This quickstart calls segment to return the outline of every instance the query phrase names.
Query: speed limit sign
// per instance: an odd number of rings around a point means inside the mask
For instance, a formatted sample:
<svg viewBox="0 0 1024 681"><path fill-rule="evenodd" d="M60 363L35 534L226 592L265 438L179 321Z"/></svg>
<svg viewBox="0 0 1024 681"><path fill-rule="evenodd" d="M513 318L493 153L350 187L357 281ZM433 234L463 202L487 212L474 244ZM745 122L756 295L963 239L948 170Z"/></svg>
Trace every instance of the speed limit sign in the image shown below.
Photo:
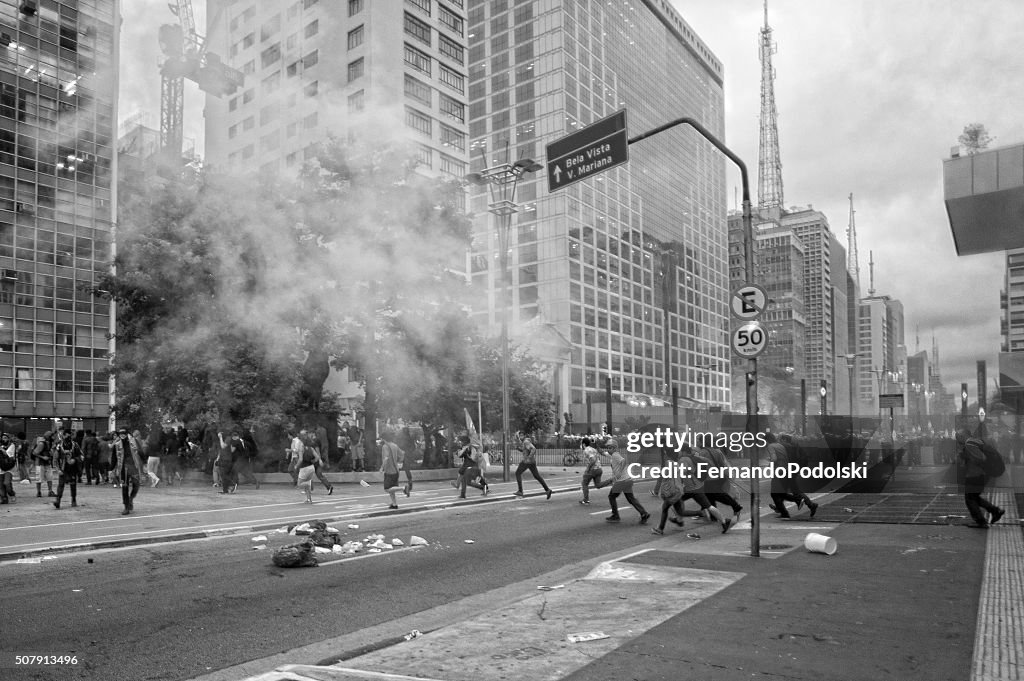
<svg viewBox="0 0 1024 681"><path fill-rule="evenodd" d="M767 333L764 327L757 321L750 321L736 328L732 333L731 345L735 353L744 358L755 358L763 352L767 345Z"/></svg>

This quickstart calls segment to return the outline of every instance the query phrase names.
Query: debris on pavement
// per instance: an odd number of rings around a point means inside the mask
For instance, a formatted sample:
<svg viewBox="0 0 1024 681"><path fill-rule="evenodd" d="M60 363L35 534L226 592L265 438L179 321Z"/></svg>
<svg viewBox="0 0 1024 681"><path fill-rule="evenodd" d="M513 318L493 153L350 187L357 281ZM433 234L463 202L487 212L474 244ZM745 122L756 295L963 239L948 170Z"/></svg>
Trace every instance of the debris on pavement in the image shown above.
<svg viewBox="0 0 1024 681"><path fill-rule="evenodd" d="M577 643L598 640L607 639L611 637L603 632L580 632L580 633L567 634L567 641L570 643Z"/></svg>
<svg viewBox="0 0 1024 681"><path fill-rule="evenodd" d="M360 479L359 484L363 487L370 487L369 483L362 479Z"/></svg>
<svg viewBox="0 0 1024 681"><path fill-rule="evenodd" d="M426 545L429 543L424 538L414 535L410 539L410 546L415 546Z"/></svg>
<svg viewBox="0 0 1024 681"><path fill-rule="evenodd" d="M701 539L701 535L697 533L688 533L686 536L691 539L695 539L697 540Z"/></svg>
<svg viewBox="0 0 1024 681"><path fill-rule="evenodd" d="M392 545L397 547L404 546L404 542L400 539L398 538L394 538L390 541Z"/></svg>
<svg viewBox="0 0 1024 681"><path fill-rule="evenodd" d="M263 535L259 535L259 536L254 537L250 540L255 543L258 542L265 542L268 540L267 536Z"/></svg>
<svg viewBox="0 0 1024 681"><path fill-rule="evenodd" d="M403 636L404 640L408 641L420 637L424 634L418 630L414 630Z"/></svg>
<svg viewBox="0 0 1024 681"><path fill-rule="evenodd" d="M260 545L253 546L253 550L264 550L268 547L264 544L260 544Z"/></svg>
<svg viewBox="0 0 1024 681"><path fill-rule="evenodd" d="M348 529L359 529L359 525L357 524L349 524L348 527Z"/></svg>
<svg viewBox="0 0 1024 681"><path fill-rule="evenodd" d="M473 544L476 542L473 540L468 539L463 541L465 542L463 543L469 544Z"/></svg>
<svg viewBox="0 0 1024 681"><path fill-rule="evenodd" d="M549 586L537 586L537 590L548 591L565 588L564 583L563 585Z"/></svg>
<svg viewBox="0 0 1024 681"><path fill-rule="evenodd" d="M314 545L308 540L300 543L287 545L275 549L272 556L272 560L275 565L279 567L314 567L318 565L317 559L314 554Z"/></svg>

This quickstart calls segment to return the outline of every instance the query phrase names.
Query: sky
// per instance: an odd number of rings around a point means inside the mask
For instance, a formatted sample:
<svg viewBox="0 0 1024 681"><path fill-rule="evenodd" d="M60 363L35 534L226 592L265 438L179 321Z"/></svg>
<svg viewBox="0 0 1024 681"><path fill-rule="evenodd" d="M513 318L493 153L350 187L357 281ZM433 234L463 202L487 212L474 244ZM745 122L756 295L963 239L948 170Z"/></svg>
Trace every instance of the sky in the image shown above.
<svg viewBox="0 0 1024 681"><path fill-rule="evenodd" d="M905 305L907 352L930 348L933 333L938 343L944 384L954 393L967 381L973 401L976 389L975 362L988 361L989 393L998 374L1000 291L1005 270L1001 253L956 257L942 198L942 164L966 124L983 123L994 138L993 147L1024 142L1019 45L1024 26L1019 0L861 0L841 2L814 0L770 0L769 21L777 47L775 90L786 206L812 206L826 215L834 232L845 245L849 214L849 195L853 193L862 290L869 288L868 252L873 252L875 293L891 295ZM725 65L726 145L745 160L756 196L760 93L759 33L764 17L761 0L672 0L677 10ZM122 3L120 119L144 110L155 127L159 122L158 25L176 22L165 0L126 0ZM202 143L202 95L192 83L186 84L186 136ZM194 0L197 25L203 32L205 2ZM739 185L738 173L730 171L729 197Z"/></svg>
<svg viewBox="0 0 1024 681"><path fill-rule="evenodd" d="M967 123L983 123L994 138L992 148L1024 142L1019 36L1024 35L1024 15L1017 0L969 2L962 0L863 0L840 2L813 0L769 0L768 19L777 48L773 61L785 205L812 206L826 214L832 230L845 246L850 210L848 195L853 194L862 291L869 287L869 252L873 252L875 293L889 295L903 302L906 320L905 341L909 353L931 349L932 333L938 343L943 382L954 395L966 381L973 402L976 392L976 361L987 360L988 394L998 373L1000 313L999 300L1005 268L1002 253L957 257L943 203L942 164ZM758 46L765 13L761 0L671 0L678 11L725 66L726 144L748 165L756 203L761 69ZM737 173L730 175L730 198L740 181Z"/></svg>

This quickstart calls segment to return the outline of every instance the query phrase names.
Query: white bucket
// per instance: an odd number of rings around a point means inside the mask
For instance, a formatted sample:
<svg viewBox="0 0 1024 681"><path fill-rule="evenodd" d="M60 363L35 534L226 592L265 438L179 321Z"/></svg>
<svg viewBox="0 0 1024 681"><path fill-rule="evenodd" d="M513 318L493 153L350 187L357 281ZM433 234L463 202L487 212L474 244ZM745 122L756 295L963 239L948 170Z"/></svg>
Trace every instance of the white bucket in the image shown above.
<svg viewBox="0 0 1024 681"><path fill-rule="evenodd" d="M809 552L822 553L828 555L833 555L837 550L837 543L834 538L812 532L807 535L804 542L805 547Z"/></svg>

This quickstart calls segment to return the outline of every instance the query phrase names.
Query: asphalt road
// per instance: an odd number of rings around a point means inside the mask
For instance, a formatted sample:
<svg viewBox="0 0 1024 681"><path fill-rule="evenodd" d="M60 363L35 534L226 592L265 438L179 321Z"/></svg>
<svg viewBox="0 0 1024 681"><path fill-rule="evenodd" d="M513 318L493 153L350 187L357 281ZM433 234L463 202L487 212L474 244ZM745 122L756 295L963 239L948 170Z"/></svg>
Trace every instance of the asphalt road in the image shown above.
<svg viewBox="0 0 1024 681"><path fill-rule="evenodd" d="M547 501L541 497L361 520L359 530L340 528L348 541L376 532L408 542L412 534L428 539L428 547L400 549L364 558L328 562L317 568L281 569L272 565L269 550L254 551L250 536L230 536L174 544L64 555L33 565L0 564L0 608L5 659L14 654L77 655L77 667L13 668L9 658L0 663L0 678L132 680L188 678L338 636L544 574L570 563L648 542L652 537L631 508L622 509L623 524L605 524L606 502L599 494L591 506L579 506L576 494L562 494ZM285 535L270 535L270 547L295 541ZM645 491L637 496L655 512L655 500Z"/></svg>

